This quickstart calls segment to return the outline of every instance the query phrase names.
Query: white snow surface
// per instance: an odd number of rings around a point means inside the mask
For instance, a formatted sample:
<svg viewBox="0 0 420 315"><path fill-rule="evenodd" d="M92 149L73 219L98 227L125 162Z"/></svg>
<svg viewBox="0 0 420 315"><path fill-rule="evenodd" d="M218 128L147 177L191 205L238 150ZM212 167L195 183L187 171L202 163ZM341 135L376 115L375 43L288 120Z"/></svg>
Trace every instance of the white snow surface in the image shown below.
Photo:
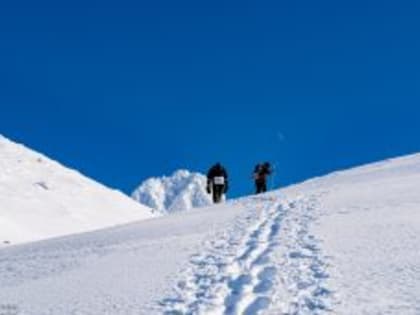
<svg viewBox="0 0 420 315"><path fill-rule="evenodd" d="M45 156L0 136L0 246L38 240L97 229L153 217L151 209L141 206L120 192L108 188L89 179L77 172L69 169L50 159Z"/></svg>
<svg viewBox="0 0 420 315"><path fill-rule="evenodd" d="M268 194L244 198L213 207L192 210L114 228L29 244L7 247L0 251L0 307L27 315L68 314L157 314L174 315L185 314L304 315L309 314L368 315L420 315L420 155L414 155L333 174Z"/></svg>
<svg viewBox="0 0 420 315"><path fill-rule="evenodd" d="M205 175L198 173L191 172L187 170L178 170L170 176L158 177L151 178L143 182L132 194L132 198L140 203L158 211L161 215L195 208L208 206L212 204L211 196L206 191L207 180Z"/></svg>

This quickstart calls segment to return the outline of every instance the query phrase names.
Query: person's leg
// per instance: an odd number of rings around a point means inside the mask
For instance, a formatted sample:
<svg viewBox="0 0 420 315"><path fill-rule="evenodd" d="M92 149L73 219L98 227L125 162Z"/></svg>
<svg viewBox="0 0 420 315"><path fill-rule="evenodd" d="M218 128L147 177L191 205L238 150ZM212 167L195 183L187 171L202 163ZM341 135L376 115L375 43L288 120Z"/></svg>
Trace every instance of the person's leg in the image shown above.
<svg viewBox="0 0 420 315"><path fill-rule="evenodd" d="M217 203L217 190L216 185L213 185L212 190L213 203Z"/></svg>
<svg viewBox="0 0 420 315"><path fill-rule="evenodd" d="M223 186L219 185L214 185L213 188L213 199L214 203L219 203L221 199L222 191Z"/></svg>
<svg viewBox="0 0 420 315"><path fill-rule="evenodd" d="M262 184L262 193L268 192L267 191L267 184L268 183L264 182Z"/></svg>
<svg viewBox="0 0 420 315"><path fill-rule="evenodd" d="M257 194L259 194L263 192L263 183L261 182L257 182Z"/></svg>

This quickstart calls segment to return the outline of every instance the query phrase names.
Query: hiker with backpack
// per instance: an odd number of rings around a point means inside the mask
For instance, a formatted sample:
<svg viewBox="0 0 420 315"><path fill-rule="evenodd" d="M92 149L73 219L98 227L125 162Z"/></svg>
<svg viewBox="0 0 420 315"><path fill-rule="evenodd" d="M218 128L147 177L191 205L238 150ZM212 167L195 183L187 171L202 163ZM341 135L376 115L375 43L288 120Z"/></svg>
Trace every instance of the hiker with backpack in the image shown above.
<svg viewBox="0 0 420 315"><path fill-rule="evenodd" d="M207 176L207 188L206 186L207 193L212 194L214 204L215 203L221 203L223 194L227 193L228 189L228 175L224 167L219 163L217 163L209 169Z"/></svg>
<svg viewBox="0 0 420 315"><path fill-rule="evenodd" d="M256 194L265 193L267 190L267 180L269 176L273 173L273 171L269 162L266 162L261 164L261 163L256 165L254 171L253 177L255 182Z"/></svg>

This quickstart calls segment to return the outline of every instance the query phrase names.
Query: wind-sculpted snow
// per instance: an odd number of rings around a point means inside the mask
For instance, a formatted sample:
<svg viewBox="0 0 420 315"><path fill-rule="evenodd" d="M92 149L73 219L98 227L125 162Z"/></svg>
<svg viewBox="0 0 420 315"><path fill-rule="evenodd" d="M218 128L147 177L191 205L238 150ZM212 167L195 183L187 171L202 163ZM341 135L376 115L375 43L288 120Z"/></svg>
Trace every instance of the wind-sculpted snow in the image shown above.
<svg viewBox="0 0 420 315"><path fill-rule="evenodd" d="M201 207L212 205L211 196L205 191L207 179L204 175L197 173L192 173L186 170L179 170L169 177L153 178L149 179L144 182L133 192L132 197L140 203L154 209L163 214L181 211Z"/></svg>

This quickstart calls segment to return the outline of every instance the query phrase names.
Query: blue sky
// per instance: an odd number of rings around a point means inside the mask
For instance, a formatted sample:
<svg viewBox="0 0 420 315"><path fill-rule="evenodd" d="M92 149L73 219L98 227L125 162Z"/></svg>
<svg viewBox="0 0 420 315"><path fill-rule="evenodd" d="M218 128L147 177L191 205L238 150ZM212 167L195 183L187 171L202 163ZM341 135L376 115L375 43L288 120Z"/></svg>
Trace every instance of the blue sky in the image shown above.
<svg viewBox="0 0 420 315"><path fill-rule="evenodd" d="M248 194L253 190L250 174L256 162L267 160L277 163L276 184L282 186L332 171L386 158L420 151L419 135L420 11L417 1L125 1L18 1L3 1L0 6L0 133L46 154L110 186L129 192L145 178L170 173L180 167L205 172L212 163L220 161L229 169L233 196Z"/></svg>

